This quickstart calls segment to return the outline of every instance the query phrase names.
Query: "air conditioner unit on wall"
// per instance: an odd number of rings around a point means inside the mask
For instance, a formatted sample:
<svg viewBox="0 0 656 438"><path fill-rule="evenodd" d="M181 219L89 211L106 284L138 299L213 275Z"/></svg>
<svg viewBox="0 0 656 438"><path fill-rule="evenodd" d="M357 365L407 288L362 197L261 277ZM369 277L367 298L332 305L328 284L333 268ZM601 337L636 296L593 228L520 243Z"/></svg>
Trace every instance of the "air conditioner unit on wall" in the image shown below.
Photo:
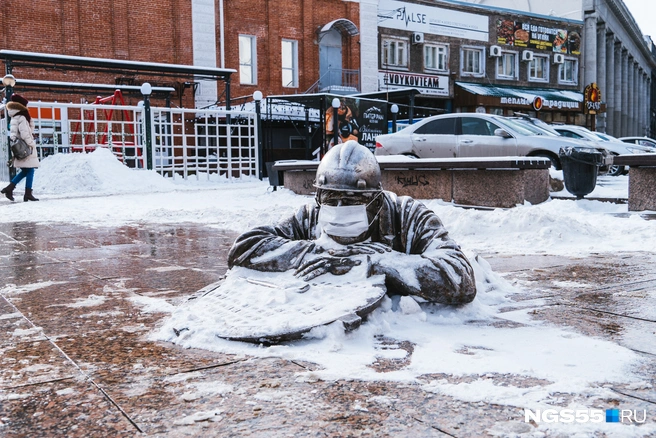
<svg viewBox="0 0 656 438"><path fill-rule="evenodd" d="M493 57L499 57L502 55L502 51L501 47L496 45L492 45L490 48L490 56Z"/></svg>
<svg viewBox="0 0 656 438"><path fill-rule="evenodd" d="M522 52L522 61L532 61L534 58L534 54L533 52L529 50L526 50Z"/></svg>
<svg viewBox="0 0 656 438"><path fill-rule="evenodd" d="M424 34L419 32L415 32L412 36L412 40L413 44L417 44L424 43Z"/></svg>
<svg viewBox="0 0 656 438"><path fill-rule="evenodd" d="M565 60L565 56L562 54L555 54L554 57L554 63L557 64L563 64Z"/></svg>

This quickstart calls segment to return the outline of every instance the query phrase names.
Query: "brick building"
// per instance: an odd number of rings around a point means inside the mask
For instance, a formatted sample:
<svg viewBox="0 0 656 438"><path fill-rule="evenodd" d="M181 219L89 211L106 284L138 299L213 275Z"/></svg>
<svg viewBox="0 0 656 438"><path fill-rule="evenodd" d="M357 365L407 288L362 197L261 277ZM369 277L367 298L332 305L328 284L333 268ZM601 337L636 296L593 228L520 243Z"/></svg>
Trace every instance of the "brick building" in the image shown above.
<svg viewBox="0 0 656 438"><path fill-rule="evenodd" d="M359 89L360 52L358 39L359 3L336 0L320 0L263 2L256 0L163 0L156 2L140 0L101 0L85 1L37 0L17 6L9 1L0 3L0 49L86 57L225 68L238 71L231 79L230 95L238 103L240 96L249 97L258 89L265 94L291 94L346 85ZM17 79L16 92L22 92L20 79L105 84L140 84L148 80L153 86L168 86L176 89L173 104L189 107L225 102L225 93L220 84L191 78L159 78L153 75L66 71L35 66L15 68L12 72ZM43 91L27 93L31 99L54 100L79 102L82 98L92 102L96 94L66 91L64 96ZM129 98L135 104L139 95ZM352 72L351 76L345 79L344 72Z"/></svg>
<svg viewBox="0 0 656 438"><path fill-rule="evenodd" d="M421 93L414 98L416 106L440 108L445 111L479 111L504 115L519 111L530 113L548 121L581 123L583 108L580 73L580 64L583 21L559 19L498 8L482 7L446 2L379 0L378 5L378 85L380 91L410 87L417 88Z"/></svg>

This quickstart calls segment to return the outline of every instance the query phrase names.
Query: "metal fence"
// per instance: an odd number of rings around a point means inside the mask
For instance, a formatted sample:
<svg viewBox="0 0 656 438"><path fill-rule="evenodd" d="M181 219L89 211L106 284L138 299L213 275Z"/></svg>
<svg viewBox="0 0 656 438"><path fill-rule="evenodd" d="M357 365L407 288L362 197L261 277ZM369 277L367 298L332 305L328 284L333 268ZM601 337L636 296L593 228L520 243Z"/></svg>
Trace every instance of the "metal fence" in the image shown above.
<svg viewBox="0 0 656 438"><path fill-rule="evenodd" d="M259 161L257 144L258 136L256 114L252 112L184 109L151 107L151 167L165 177L209 179L214 175L235 178L258 175ZM33 102L30 106L35 124L35 139L40 159L59 153L88 153L100 147L107 148L128 167L139 169L147 168L147 139L144 106L70 104ZM0 121L0 180L9 181L9 168L5 164L8 158L8 119L5 113Z"/></svg>

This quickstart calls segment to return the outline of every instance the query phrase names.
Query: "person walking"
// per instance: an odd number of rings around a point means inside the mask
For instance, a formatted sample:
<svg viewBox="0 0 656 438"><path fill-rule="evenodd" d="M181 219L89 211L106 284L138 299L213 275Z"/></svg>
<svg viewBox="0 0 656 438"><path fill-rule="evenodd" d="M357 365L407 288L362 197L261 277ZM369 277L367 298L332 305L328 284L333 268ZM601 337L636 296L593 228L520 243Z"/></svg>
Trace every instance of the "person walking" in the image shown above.
<svg viewBox="0 0 656 438"><path fill-rule="evenodd" d="M25 191L23 199L25 202L30 201L39 201L33 195L32 188L35 169L39 167L39 162L36 145L33 136L35 126L27 108L28 100L22 96L14 93L6 106L7 112L11 119L10 136L12 139L19 138L23 139L31 148L31 154L25 158L21 160L14 157L11 165L21 171L11 180L9 185L0 191L10 200L14 201L13 191L18 183L25 178Z"/></svg>

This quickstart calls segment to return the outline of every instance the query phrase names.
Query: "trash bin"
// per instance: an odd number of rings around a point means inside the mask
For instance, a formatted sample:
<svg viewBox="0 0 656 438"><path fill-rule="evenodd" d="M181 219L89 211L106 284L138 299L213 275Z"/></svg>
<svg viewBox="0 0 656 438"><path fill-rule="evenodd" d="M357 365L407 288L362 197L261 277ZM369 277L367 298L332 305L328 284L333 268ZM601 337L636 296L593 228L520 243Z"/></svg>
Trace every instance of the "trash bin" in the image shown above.
<svg viewBox="0 0 656 438"><path fill-rule="evenodd" d="M572 194L576 196L580 199L594 190L599 168L603 162L603 154L596 149L583 147L567 147L560 149L559 154L563 172L565 188Z"/></svg>
<svg viewBox="0 0 656 438"><path fill-rule="evenodd" d="M265 165L270 186L273 186L275 191L278 186L282 185L282 180L281 176L278 171L272 169L275 162L265 162Z"/></svg>

